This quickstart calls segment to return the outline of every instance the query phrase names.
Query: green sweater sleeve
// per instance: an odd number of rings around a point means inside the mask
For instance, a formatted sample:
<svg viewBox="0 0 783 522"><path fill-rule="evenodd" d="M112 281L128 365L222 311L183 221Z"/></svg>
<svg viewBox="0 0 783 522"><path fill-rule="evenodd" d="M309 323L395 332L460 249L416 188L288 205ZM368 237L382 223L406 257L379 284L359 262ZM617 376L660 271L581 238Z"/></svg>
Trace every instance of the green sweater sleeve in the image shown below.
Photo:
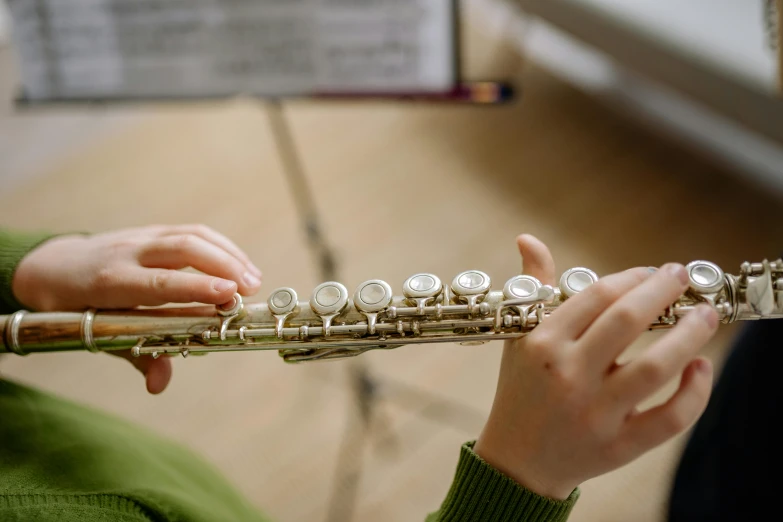
<svg viewBox="0 0 783 522"><path fill-rule="evenodd" d="M566 522L580 494L579 489L575 489L566 500L559 501L540 496L526 489L488 464L473 451L474 442L468 442L461 447L460 456L452 485L439 510L428 517L426 522Z"/></svg>
<svg viewBox="0 0 783 522"><path fill-rule="evenodd" d="M52 238L55 234L39 232L16 232L0 229L0 314L9 314L23 308L12 293L12 281L18 264L26 254L45 241Z"/></svg>
<svg viewBox="0 0 783 522"><path fill-rule="evenodd" d="M199 521L220 519L266 521L216 471L180 446L106 414L0 379L0 438L6 442L0 446L0 520L76 520L88 522L108 519L128 521L163 520ZM555 501L530 492L483 461L473 450L473 442L462 445L453 482L439 510L429 515L425 522L565 522L580 494L577 488L566 501ZM0 315L21 309L11 290L11 284L16 268L24 255L54 235L42 233L15 233L0 229ZM69 450L52 452L52 448L62 448L66 440Z"/></svg>

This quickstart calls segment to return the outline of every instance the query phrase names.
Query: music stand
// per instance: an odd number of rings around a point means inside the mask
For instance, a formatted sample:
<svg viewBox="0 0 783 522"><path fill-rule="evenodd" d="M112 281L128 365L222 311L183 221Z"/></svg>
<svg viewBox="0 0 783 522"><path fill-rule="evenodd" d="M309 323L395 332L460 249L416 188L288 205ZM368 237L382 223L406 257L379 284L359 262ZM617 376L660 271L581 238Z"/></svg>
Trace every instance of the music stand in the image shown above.
<svg viewBox="0 0 783 522"><path fill-rule="evenodd" d="M322 281L339 280L334 252L323 232L310 187L282 106L282 99L305 98L352 100L377 98L389 100L496 105L510 100L513 94L511 86L502 82L462 82L460 67L459 1L455 0L418 0L410 2L445 17L433 31L443 37L440 47L441 57L420 71L441 68L440 77L426 77L419 86L394 86L394 82L356 77L356 86L341 80L349 60L330 71L305 72L300 78L290 66L304 55L288 60L273 41L267 56L257 50L270 42L259 41L258 47L230 49L223 62L198 47L180 48L197 25L201 8L214 26L222 13L214 2L189 4L187 12L178 12L162 0L109 0L84 2L72 0L67 6L46 0L8 0L12 19L20 22L14 37L19 45L23 88L16 103L19 108L61 104L103 105L139 102L181 102L233 97L238 94L262 99L307 242ZM463 417L476 417L481 413L397 383L379 383L361 357L348 362L354 410L347 423L338 461L337 476L326 518L327 522L349 522L354 511L357 486L361 478L360 456L374 422L381 389L394 389L400 394L440 404L441 409L458 412ZM226 28L218 37L208 34L204 37L221 45L243 30L254 37L264 36L253 25L248 13L231 21L237 28ZM127 20L141 21L146 15L151 22L163 24L171 18L172 42L163 41L167 31L152 31L149 24L136 24L148 33L138 38L122 24ZM411 49L407 37L394 45L389 64L407 71L403 58ZM181 56L170 56L169 66L156 69L134 68L141 54L147 66L164 56L168 46L176 47ZM260 63L265 67L278 67L281 80L262 77L252 71ZM328 45L328 56L342 56L349 51L339 37ZM305 25L278 36L282 39L307 38L307 19ZM260 4L247 0L245 11L257 9L256 22L270 24L260 13ZM334 10L328 11L320 22L333 23ZM385 56L376 42L371 51ZM293 27L297 18L283 20ZM379 59L366 61L377 68ZM183 25L182 20L191 20L191 26ZM226 72L208 74L213 69ZM93 63L83 58L92 55ZM158 70L157 76L148 70ZM84 71L94 71L90 77Z"/></svg>
<svg viewBox="0 0 783 522"><path fill-rule="evenodd" d="M341 446L336 469L337 476L327 515L326 522L341 522L350 521L355 507L355 497L361 477L361 454L364 449L371 425L374 420L384 384L371 371L361 356L347 361L354 408L359 417L358 427L349 419ZM314 262L318 269L322 282L340 280L337 276L338 271L334 253L322 231L320 219L315 207L313 194L303 170L296 146L280 101L274 98L266 103L270 124L283 165L283 169L289 184ZM423 400L439 403L438 407L458 412L464 417L481 419L481 413L458 403L438 398L400 383L394 383L393 387L410 397L417 397L419 405ZM435 412L433 417L441 423L446 416Z"/></svg>

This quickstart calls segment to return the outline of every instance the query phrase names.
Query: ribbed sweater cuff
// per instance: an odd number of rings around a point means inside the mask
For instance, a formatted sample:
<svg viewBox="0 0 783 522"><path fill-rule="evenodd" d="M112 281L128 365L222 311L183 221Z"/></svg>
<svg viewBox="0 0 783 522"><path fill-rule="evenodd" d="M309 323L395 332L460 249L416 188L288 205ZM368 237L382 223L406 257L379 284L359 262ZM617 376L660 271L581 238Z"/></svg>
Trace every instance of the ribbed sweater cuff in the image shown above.
<svg viewBox="0 0 783 522"><path fill-rule="evenodd" d="M133 500L121 496L110 494L72 494L30 493L28 494L6 494L0 495L0 512L7 510L17 514L24 509L49 515L59 515L58 520L77 520L82 518L77 515L95 514L96 510L102 515L107 517L112 514L117 515L132 515L141 520L149 520L144 509ZM121 519L128 520L128 516Z"/></svg>
<svg viewBox="0 0 783 522"><path fill-rule="evenodd" d="M579 496L579 488L575 489L566 500L560 501L540 496L526 489L488 464L473 451L474 442L468 442L462 446L454 482L439 512L438 522L523 522L566 522Z"/></svg>
<svg viewBox="0 0 783 522"><path fill-rule="evenodd" d="M12 233L0 230L0 313L10 313L23 308L12 293L12 281L19 263L25 255L42 243L55 236L50 233Z"/></svg>

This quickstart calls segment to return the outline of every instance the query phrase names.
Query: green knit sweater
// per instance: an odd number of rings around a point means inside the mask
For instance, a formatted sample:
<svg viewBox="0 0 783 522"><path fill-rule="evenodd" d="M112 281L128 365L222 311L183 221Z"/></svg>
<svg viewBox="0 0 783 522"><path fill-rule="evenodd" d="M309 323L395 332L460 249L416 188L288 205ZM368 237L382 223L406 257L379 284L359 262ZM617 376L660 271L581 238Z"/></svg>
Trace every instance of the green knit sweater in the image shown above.
<svg viewBox="0 0 783 522"><path fill-rule="evenodd" d="M257 508L241 496L215 468L182 446L115 416L0 378L0 521L111 521L268 522ZM470 441L461 447L453 481L439 509L425 517L427 522L476 522L487 521L562 522L567 519L579 495L578 488L566 501L553 501L530 492L493 468L473 452ZM49 236L0 231L0 314L7 314L20 308L11 291L11 282L15 268L24 255Z"/></svg>

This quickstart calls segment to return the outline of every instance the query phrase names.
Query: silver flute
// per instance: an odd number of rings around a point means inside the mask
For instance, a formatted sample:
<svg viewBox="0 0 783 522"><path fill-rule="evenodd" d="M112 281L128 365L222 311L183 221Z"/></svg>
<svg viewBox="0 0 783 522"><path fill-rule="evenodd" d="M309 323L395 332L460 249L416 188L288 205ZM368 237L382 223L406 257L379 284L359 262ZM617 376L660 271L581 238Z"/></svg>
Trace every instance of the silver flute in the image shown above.
<svg viewBox="0 0 783 522"><path fill-rule="evenodd" d="M599 280L597 275L587 268L575 267L563 273L556 287L545 285L530 275L518 275L507 280L502 290L492 290L490 276L478 270L462 271L447 286L435 274L423 273L413 275L404 282L401 296L395 296L389 284L381 280L364 281L351 296L345 286L338 282L323 282L313 290L309 301L300 301L294 288L275 289L264 303L245 303L237 293L227 306L195 306L121 310L88 310L84 312L29 312L22 310L0 317L2 352L26 355L31 353L82 350L99 352L130 349L133 356L183 355L225 351L274 350L288 363L352 357L374 349L394 349L403 345L433 343L483 344L495 340L514 339L528 334L551 315L560 305ZM689 288L649 326L649 330L672 327L699 303L708 303L716 309L722 323L763 319L783 319L783 259L742 264L738 275L727 274L717 265L708 261L693 261L686 266L690 279Z"/></svg>

